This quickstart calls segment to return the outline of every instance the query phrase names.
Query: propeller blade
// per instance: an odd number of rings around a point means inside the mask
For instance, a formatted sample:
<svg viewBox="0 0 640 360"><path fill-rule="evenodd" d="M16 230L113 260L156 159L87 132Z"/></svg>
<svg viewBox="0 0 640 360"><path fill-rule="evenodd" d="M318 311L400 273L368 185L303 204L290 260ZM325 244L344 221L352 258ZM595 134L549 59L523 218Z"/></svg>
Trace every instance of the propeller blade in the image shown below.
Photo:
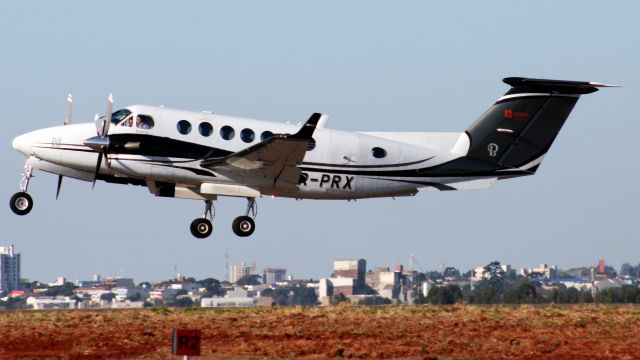
<svg viewBox="0 0 640 360"><path fill-rule="evenodd" d="M92 189L94 189L97 178L98 175L100 170L103 154L102 152L99 152L98 157L97 164L92 185Z"/></svg>
<svg viewBox="0 0 640 360"><path fill-rule="evenodd" d="M63 176L61 175L59 175L58 178L56 194L56 200L58 199L62 183Z"/></svg>
<svg viewBox="0 0 640 360"><path fill-rule="evenodd" d="M64 121L64 125L69 125L71 124L72 114L72 100L73 102L72 95L70 94L68 94L67 101L67 109L66 116Z"/></svg>
<svg viewBox="0 0 640 360"><path fill-rule="evenodd" d="M94 117L94 123L96 127L96 131L98 136L102 135L101 134L101 131L103 127L101 123L100 122L100 116L97 114L95 114Z"/></svg>
<svg viewBox="0 0 640 360"><path fill-rule="evenodd" d="M105 121L103 125L102 133L100 135L105 137L108 133L109 127L111 122L111 118L113 109L113 95L109 93L107 104L107 108L105 116Z"/></svg>

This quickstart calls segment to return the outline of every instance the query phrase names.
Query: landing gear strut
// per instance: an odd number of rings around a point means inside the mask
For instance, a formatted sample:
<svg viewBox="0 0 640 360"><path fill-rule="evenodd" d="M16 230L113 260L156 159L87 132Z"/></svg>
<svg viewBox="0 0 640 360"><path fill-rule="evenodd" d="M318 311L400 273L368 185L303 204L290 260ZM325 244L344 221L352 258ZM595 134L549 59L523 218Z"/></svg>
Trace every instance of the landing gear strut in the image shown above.
<svg viewBox="0 0 640 360"><path fill-rule="evenodd" d="M191 223L190 228L192 235L197 238L205 238L209 236L212 232L213 228L212 222L215 212L212 200L205 200L205 210L204 214L202 218L197 218Z"/></svg>
<svg viewBox="0 0 640 360"><path fill-rule="evenodd" d="M236 218L233 222L232 227L234 233L238 236L243 237L247 237L251 235L255 230L255 223L254 219L257 215L257 203L255 202L255 198L248 198L247 210L244 216L240 216ZM251 213L251 216L248 215Z"/></svg>
<svg viewBox="0 0 640 360"><path fill-rule="evenodd" d="M24 167L24 171L22 174L22 178L20 184L21 191L16 193L11 197L10 202L10 207L12 211L16 214L21 216L28 214L31 210L33 206L33 201L31 196L27 192L30 179L33 177L32 172L32 167L26 163Z"/></svg>

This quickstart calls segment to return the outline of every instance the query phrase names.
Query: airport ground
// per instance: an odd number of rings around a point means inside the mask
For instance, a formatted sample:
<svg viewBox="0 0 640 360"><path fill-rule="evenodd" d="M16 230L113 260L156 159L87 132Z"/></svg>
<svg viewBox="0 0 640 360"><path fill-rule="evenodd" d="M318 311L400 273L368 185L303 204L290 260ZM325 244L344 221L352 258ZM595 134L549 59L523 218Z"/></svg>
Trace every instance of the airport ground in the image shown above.
<svg viewBox="0 0 640 360"><path fill-rule="evenodd" d="M171 335L174 328L202 329L202 359L247 359L298 358L321 359L329 358L460 359L635 359L640 358L640 307L635 305L523 306L480 306L464 305L442 306L393 306L367 307L346 305L334 307L286 308L268 307L213 309L202 308L182 309L155 308L151 309L118 310L8 311L0 312L0 358L147 359L171 359Z"/></svg>

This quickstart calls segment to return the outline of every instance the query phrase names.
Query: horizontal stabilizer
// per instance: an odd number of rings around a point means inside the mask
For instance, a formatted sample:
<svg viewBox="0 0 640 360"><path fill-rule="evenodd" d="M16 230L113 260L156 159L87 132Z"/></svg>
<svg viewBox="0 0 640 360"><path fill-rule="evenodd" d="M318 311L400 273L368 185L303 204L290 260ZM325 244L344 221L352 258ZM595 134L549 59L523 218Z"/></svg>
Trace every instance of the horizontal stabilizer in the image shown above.
<svg viewBox="0 0 640 360"><path fill-rule="evenodd" d="M598 88L603 87L618 87L618 85L613 85L594 82L571 81L527 78L519 77L509 77L503 79L503 82L513 87L507 94L527 92L541 92L548 93L571 94L586 94L598 91Z"/></svg>

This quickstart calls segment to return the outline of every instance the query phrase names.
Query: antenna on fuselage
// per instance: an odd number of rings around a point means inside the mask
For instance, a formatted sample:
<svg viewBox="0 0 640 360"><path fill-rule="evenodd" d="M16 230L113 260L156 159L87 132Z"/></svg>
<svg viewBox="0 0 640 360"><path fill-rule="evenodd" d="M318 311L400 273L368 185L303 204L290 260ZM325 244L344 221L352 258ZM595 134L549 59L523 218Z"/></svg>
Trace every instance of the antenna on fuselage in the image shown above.
<svg viewBox="0 0 640 360"><path fill-rule="evenodd" d="M70 125L72 121L72 101L73 103L72 95L70 94L68 94L67 101L67 108L66 115L64 121L64 125Z"/></svg>
<svg viewBox="0 0 640 360"><path fill-rule="evenodd" d="M72 104L73 100L71 94L68 94L67 99L67 104L66 115L64 121L64 125L70 125L72 121ZM56 192L56 200L58 199L62 183L63 177L63 175L58 175L58 178Z"/></svg>

